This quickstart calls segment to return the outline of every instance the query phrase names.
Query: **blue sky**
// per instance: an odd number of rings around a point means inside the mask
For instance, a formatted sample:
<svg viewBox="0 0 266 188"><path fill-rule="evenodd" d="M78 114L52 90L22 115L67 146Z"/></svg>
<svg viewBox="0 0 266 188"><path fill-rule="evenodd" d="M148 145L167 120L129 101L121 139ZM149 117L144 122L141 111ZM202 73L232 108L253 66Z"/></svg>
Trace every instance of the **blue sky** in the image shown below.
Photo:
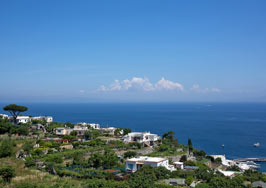
<svg viewBox="0 0 266 188"><path fill-rule="evenodd" d="M205 0L200 1L180 0L138 0L131 1L103 0L91 1L47 0L43 1L29 0L6 1L2 0L0 4L0 77L1 81L0 96L0 102L112 102L193 101L266 101L266 0L225 0L221 1Z"/></svg>

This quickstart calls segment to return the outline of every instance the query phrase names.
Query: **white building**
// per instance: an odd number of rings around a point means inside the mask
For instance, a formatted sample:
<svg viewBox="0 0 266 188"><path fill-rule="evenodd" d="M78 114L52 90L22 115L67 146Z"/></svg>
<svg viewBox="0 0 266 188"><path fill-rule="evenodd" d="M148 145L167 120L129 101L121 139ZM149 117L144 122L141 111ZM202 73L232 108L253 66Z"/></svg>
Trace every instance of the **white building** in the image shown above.
<svg viewBox="0 0 266 188"><path fill-rule="evenodd" d="M100 124L90 123L88 123L88 127L89 126L94 129L100 129Z"/></svg>
<svg viewBox="0 0 266 188"><path fill-rule="evenodd" d="M92 123L80 122L82 123L78 123L77 125L86 126L90 127L94 129L100 129L100 124Z"/></svg>
<svg viewBox="0 0 266 188"><path fill-rule="evenodd" d="M150 165L152 167L157 167L162 166L171 171L172 171L176 170L173 165L169 165L169 162L167 158L152 157L142 156L140 157L139 157L128 159L126 161L126 170L130 172L135 172L140 169L143 165Z"/></svg>
<svg viewBox="0 0 266 188"><path fill-rule="evenodd" d="M224 171L220 169L217 171L221 172L224 176L231 177L233 177L241 172L229 171Z"/></svg>
<svg viewBox="0 0 266 188"><path fill-rule="evenodd" d="M77 136L79 136L84 135L84 134L88 129L88 127L86 126L82 126L76 125L75 127L74 125L73 131L76 131L77 132Z"/></svg>
<svg viewBox="0 0 266 188"><path fill-rule="evenodd" d="M54 133L57 135L68 135L74 130L68 127L59 127L54 129Z"/></svg>
<svg viewBox="0 0 266 188"><path fill-rule="evenodd" d="M8 118L8 115L4 114L0 114L0 118L4 118L2 119Z"/></svg>
<svg viewBox="0 0 266 188"><path fill-rule="evenodd" d="M16 118L17 123L27 123L31 121L31 118L28 116L17 116L17 120Z"/></svg>
<svg viewBox="0 0 266 188"><path fill-rule="evenodd" d="M43 120L47 122L48 123L54 122L53 121L53 117L51 116L39 116L35 117L32 117L31 120L38 120L42 121Z"/></svg>
<svg viewBox="0 0 266 188"><path fill-rule="evenodd" d="M222 162L222 166L223 165L227 167L232 166L237 164L232 160L227 160L225 156L226 155L209 155L215 159L220 158Z"/></svg>
<svg viewBox="0 0 266 188"><path fill-rule="evenodd" d="M177 162L179 161L173 163L175 164L173 165L177 166L175 167L183 170L184 168L184 163L182 162Z"/></svg>
<svg viewBox="0 0 266 188"><path fill-rule="evenodd" d="M155 144L153 143L157 141L161 138L156 134L152 134L149 132L132 132L130 133L129 133L123 137L123 141L127 143L132 142L137 142L146 144L150 146L152 146Z"/></svg>
<svg viewBox="0 0 266 188"><path fill-rule="evenodd" d="M102 134L107 133L111 135L114 135L116 128L114 127L110 127L106 128L102 128L98 129L100 130Z"/></svg>

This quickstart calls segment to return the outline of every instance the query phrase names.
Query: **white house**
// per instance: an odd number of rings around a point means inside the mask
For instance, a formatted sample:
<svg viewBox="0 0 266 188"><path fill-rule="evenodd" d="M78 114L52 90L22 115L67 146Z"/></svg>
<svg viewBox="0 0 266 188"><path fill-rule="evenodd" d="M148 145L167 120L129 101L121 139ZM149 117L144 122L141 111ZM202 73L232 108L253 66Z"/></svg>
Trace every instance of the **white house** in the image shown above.
<svg viewBox="0 0 266 188"><path fill-rule="evenodd" d="M217 171L221 172L224 176L230 177L234 177L236 175L240 173L241 172L231 171L224 171L220 169Z"/></svg>
<svg viewBox="0 0 266 188"><path fill-rule="evenodd" d="M102 128L98 129L102 132L100 133L107 133L111 135L114 135L114 133L116 129L115 127L109 127L107 128Z"/></svg>
<svg viewBox="0 0 266 188"><path fill-rule="evenodd" d="M167 158L151 157L143 156L138 157L129 159L126 160L126 170L130 172L135 172L140 169L143 165L150 165L152 167L157 167L162 166L171 171L172 171L176 170L173 165L169 165L169 162Z"/></svg>
<svg viewBox="0 0 266 188"><path fill-rule="evenodd" d="M49 123L53 122L53 117L51 116L38 116L36 117L32 117L31 120L43 120Z"/></svg>
<svg viewBox="0 0 266 188"><path fill-rule="evenodd" d="M2 119L8 118L8 115L4 114L0 114L0 118L4 118Z"/></svg>
<svg viewBox="0 0 266 188"><path fill-rule="evenodd" d="M88 123L88 127L89 126L94 129L100 129L100 124L90 123Z"/></svg>
<svg viewBox="0 0 266 188"><path fill-rule="evenodd" d="M77 125L86 126L90 127L94 129L100 129L100 124L92 123L80 122L82 123L78 123Z"/></svg>
<svg viewBox="0 0 266 188"><path fill-rule="evenodd" d="M227 160L225 156L226 155L209 155L215 159L220 158L222 162L222 165L229 167L230 166L236 165L236 163L235 162L231 160Z"/></svg>
<svg viewBox="0 0 266 188"><path fill-rule="evenodd" d="M156 134L152 134L149 132L132 132L130 133L129 133L123 137L123 141L127 143L132 142L137 142L146 144L150 146L152 146L155 144L153 143L157 141L161 138Z"/></svg>
<svg viewBox="0 0 266 188"><path fill-rule="evenodd" d="M57 127L59 128L55 128L54 131L56 135L68 135L74 130L68 127Z"/></svg>
<svg viewBox="0 0 266 188"><path fill-rule="evenodd" d="M177 162L179 161L175 162L174 161L174 165L178 168L183 170L184 168L184 163L182 162Z"/></svg>
<svg viewBox="0 0 266 188"><path fill-rule="evenodd" d="M88 127L87 126L83 126L75 125L73 129L73 131L76 131L77 132L77 136L79 136L84 135L84 134L88 129Z"/></svg>
<svg viewBox="0 0 266 188"><path fill-rule="evenodd" d="M16 120L18 124L19 123L27 123L31 121L31 118L28 116L18 116Z"/></svg>

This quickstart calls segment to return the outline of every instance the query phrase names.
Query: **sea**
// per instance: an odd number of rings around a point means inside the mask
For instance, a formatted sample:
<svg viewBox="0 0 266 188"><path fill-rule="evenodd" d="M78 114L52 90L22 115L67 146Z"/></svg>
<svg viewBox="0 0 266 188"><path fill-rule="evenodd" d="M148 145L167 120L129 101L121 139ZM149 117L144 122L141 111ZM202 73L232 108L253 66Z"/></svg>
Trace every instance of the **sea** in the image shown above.
<svg viewBox="0 0 266 188"><path fill-rule="evenodd" d="M53 116L55 121L76 123L81 122L98 123L103 127L116 127L129 128L133 131L146 131L161 135L168 131L173 130L180 144L187 144L188 137L192 139L193 146L198 149L203 150L208 154L219 154L224 155L229 159L256 157L262 157L266 158L266 103L91 103L73 104L67 103L63 104L47 103L28 103L20 105L26 105L29 110L23 115L30 115L35 116L46 115ZM266 173L266 163L262 162L259 170ZM253 144L259 142L260 147L254 147ZM0 113L6 113L1 108ZM7 104L0 104L2 107Z"/></svg>

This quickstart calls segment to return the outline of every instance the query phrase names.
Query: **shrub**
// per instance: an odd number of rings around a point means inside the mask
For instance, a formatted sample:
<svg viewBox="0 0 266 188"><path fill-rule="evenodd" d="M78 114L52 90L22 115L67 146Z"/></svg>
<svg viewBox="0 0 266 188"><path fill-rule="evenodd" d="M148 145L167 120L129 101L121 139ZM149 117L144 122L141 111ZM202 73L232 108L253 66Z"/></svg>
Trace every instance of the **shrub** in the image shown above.
<svg viewBox="0 0 266 188"><path fill-rule="evenodd" d="M3 140L0 146L0 158L7 157L11 156L13 153L14 145L13 147L13 142L10 140Z"/></svg>
<svg viewBox="0 0 266 188"><path fill-rule="evenodd" d="M184 162L187 161L187 156L186 155L182 155L180 159L180 162Z"/></svg>
<svg viewBox="0 0 266 188"><path fill-rule="evenodd" d="M27 182L24 182L17 184L13 187L16 188L37 188L37 185L32 184Z"/></svg>
<svg viewBox="0 0 266 188"><path fill-rule="evenodd" d="M11 166L5 166L1 168L0 169L0 175L3 179L5 182L10 182L13 177L15 177L15 169Z"/></svg>
<svg viewBox="0 0 266 188"><path fill-rule="evenodd" d="M124 158L131 158L136 156L138 154L134 151L128 151L124 153Z"/></svg>
<svg viewBox="0 0 266 188"><path fill-rule="evenodd" d="M35 163L32 157L26 157L25 160L25 166L27 167L31 167L35 166Z"/></svg>
<svg viewBox="0 0 266 188"><path fill-rule="evenodd" d="M191 184L193 181L193 177L192 176L188 176L185 180L185 181L187 185L191 185Z"/></svg>

